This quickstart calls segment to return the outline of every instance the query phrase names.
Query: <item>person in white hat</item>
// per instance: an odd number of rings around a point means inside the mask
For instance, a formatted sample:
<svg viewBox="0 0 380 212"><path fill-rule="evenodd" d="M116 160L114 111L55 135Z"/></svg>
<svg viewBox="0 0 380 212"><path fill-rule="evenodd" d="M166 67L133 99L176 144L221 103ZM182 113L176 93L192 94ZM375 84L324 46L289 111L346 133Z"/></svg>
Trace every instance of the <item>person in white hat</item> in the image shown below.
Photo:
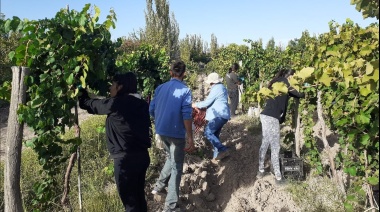
<svg viewBox="0 0 380 212"><path fill-rule="evenodd" d="M196 103L192 104L193 108L207 108L205 118L208 122L205 127L204 134L207 139L211 142L214 148L213 153L213 159L215 162L220 160L224 158L230 154L227 147L223 145L219 139L219 137L222 127L227 123L230 118L230 109L228 103L228 93L226 87L221 83L223 79L221 79L217 73L210 73L205 82L210 84L211 88L207 98L203 101Z"/></svg>

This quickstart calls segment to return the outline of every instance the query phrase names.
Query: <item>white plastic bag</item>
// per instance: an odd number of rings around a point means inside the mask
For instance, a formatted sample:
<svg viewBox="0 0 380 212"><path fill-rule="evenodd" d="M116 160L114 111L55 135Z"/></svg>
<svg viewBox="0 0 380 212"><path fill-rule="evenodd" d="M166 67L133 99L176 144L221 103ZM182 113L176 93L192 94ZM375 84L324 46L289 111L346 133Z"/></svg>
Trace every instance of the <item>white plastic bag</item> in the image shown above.
<svg viewBox="0 0 380 212"><path fill-rule="evenodd" d="M248 116L251 117L259 117L260 113L260 112L259 108L253 107L249 107L248 112Z"/></svg>

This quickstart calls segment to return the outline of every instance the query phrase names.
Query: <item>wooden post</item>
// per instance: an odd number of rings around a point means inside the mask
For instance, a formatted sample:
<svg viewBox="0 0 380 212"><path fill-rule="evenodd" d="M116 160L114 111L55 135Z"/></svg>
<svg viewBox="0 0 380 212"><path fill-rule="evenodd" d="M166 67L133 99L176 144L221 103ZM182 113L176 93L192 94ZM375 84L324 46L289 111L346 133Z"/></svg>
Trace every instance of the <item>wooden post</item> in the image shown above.
<svg viewBox="0 0 380 212"><path fill-rule="evenodd" d="M299 99L297 98L295 98L294 119L293 122L295 125L295 151L297 156L300 157L301 143L301 136L300 123L299 106Z"/></svg>
<svg viewBox="0 0 380 212"><path fill-rule="evenodd" d="M70 158L68 166L66 170L64 185L64 191L61 199L61 203L65 211L72 211L72 207L68 197L70 190L70 180L71 172L76 160L78 161L78 186L79 210L82 211L82 203L81 182L81 170L80 151L80 147L78 147L76 152L72 153L71 157ZM75 137L80 138L80 131L78 113L78 108L77 104L74 109L75 109L75 116L74 114L75 119L75 123L74 128L75 126Z"/></svg>
<svg viewBox="0 0 380 212"><path fill-rule="evenodd" d="M77 156L77 160L78 166L77 165L78 171L78 192L79 210L82 211L82 201L81 184L81 158L80 151L80 147L79 145L76 152ZM75 133L77 138L80 138L80 134L79 119L78 110L78 106L76 103L75 108L75 117L76 133ZM78 98L76 102L78 103Z"/></svg>
<svg viewBox="0 0 380 212"><path fill-rule="evenodd" d="M4 182L4 192L5 212L20 212L24 211L23 208L21 196L20 179L21 153L23 133L23 124L18 122L17 115L17 111L20 104L24 104L26 100L26 86L24 83L25 78L29 75L29 68L24 67L12 66L12 73L13 74L12 81L12 87L8 121L7 130L6 144L5 149L5 159Z"/></svg>

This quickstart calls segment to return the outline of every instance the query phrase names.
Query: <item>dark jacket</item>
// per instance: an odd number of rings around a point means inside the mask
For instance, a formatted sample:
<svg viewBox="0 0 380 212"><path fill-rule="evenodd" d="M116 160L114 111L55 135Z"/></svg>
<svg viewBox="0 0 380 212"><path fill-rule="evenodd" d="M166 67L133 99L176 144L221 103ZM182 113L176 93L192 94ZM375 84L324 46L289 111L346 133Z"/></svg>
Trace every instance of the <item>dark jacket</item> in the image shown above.
<svg viewBox="0 0 380 212"><path fill-rule="evenodd" d="M285 120L287 108L288 104L289 96L297 98L303 98L304 94L300 93L292 87L290 85L287 79L283 77L279 78L274 82L282 82L286 84L288 88L288 94L279 95L274 98L269 98L266 102L264 109L261 113L261 114L265 115L270 116L279 120L280 124L284 122Z"/></svg>
<svg viewBox="0 0 380 212"><path fill-rule="evenodd" d="M151 145L150 129L151 125L149 113L149 106L147 102L143 100L130 95L114 97L103 99L92 99L87 96L89 95L84 95L79 98L80 107L88 111L89 113L94 114L107 115L106 124L107 147L110 153L113 158L121 157L126 153L133 151L135 152L140 151L146 151Z"/></svg>

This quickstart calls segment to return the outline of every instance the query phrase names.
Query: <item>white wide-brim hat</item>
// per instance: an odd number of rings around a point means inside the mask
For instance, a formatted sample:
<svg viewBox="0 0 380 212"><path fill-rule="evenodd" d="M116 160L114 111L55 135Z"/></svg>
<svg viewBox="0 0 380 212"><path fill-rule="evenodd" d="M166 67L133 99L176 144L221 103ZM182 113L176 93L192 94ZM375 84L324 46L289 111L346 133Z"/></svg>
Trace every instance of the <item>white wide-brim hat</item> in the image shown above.
<svg viewBox="0 0 380 212"><path fill-rule="evenodd" d="M214 83L214 84L222 82L223 79L219 77L219 75L218 74L214 72L215 73L212 73L208 75L206 80L204 81L209 84Z"/></svg>

